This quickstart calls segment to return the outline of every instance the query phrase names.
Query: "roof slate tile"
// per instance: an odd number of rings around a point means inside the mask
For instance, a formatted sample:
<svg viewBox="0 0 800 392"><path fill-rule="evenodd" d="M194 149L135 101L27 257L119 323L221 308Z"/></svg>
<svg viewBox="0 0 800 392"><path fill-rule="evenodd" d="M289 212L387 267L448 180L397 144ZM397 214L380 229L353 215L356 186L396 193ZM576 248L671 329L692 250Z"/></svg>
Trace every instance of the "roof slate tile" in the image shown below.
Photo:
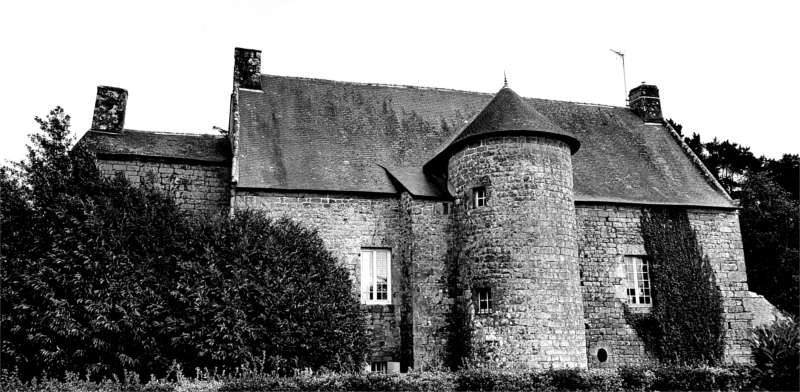
<svg viewBox="0 0 800 392"><path fill-rule="evenodd" d="M397 192L387 171L404 187L420 196L442 197L443 186L422 172L421 167L446 143L455 139L456 133L493 99L491 94L439 89L352 83L278 76L262 75L262 91L240 90L240 187L285 189L393 193ZM573 156L575 199L579 201L601 201L640 204L671 204L730 208L735 207L726 194L709 183L663 125L645 124L631 109L538 99L522 98L532 109L565 133L580 141L582 147Z"/></svg>

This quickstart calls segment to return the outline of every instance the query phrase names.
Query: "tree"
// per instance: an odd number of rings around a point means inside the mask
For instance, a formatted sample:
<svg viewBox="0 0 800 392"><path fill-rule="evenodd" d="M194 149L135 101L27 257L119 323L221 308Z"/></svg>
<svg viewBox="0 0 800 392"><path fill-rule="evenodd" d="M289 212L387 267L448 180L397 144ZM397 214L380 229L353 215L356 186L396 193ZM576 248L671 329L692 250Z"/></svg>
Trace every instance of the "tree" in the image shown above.
<svg viewBox="0 0 800 392"><path fill-rule="evenodd" d="M45 370L59 375L66 370L107 374L126 368L140 370L158 368L167 364L165 337L160 331L160 326L170 313L167 301L170 272L174 270L174 260L163 255L187 221L170 197L157 190L151 183L135 188L123 176L105 177L101 175L90 152L81 145L70 148L73 140L69 131L70 119L59 106L46 119L36 118L41 132L31 136L27 159L13 166L0 168L0 185L3 195L0 211L3 230L2 253L2 317L0 321L4 343L2 347L2 367L18 366L29 377Z"/></svg>
<svg viewBox="0 0 800 392"><path fill-rule="evenodd" d="M798 217L800 213L797 202L790 199L790 195L763 172L749 176L742 186L740 205L740 222L750 289L763 295L776 306L797 315L800 296L800 270L798 248L800 233L798 226Z"/></svg>
<svg viewBox="0 0 800 392"><path fill-rule="evenodd" d="M798 194L800 190L800 156L796 154L784 154L781 159L755 158L748 148L726 140L722 142L715 138L712 142L702 142L699 134L693 133L691 138L685 136L684 140L732 197L740 200L740 221L750 289L763 295L774 304L785 310L798 314L798 267L800 260L798 253ZM669 118L668 123L680 133L683 127Z"/></svg>
<svg viewBox="0 0 800 392"><path fill-rule="evenodd" d="M69 117L58 107L45 119L36 118L42 132L33 136L27 159L11 167L0 167L0 221L3 237L0 246L0 294L3 368L18 367L26 379L45 371L57 376L69 371L109 376L130 368L142 374L163 374L173 360L183 364L186 369L217 366L229 369L266 357L266 371L299 367L342 369L360 366L366 351L365 324L348 272L337 264L316 233L287 220L272 221L254 212L242 212L233 217L226 215L191 216L180 210L171 196L156 188L153 180L134 186L121 173L113 177L102 176L91 153L81 143L70 150Z"/></svg>
<svg viewBox="0 0 800 392"><path fill-rule="evenodd" d="M780 160L766 159L762 157L762 161L763 171L772 177L776 184L780 186L789 193L791 199L795 201L800 200L799 194L800 192L800 155L796 154L784 154Z"/></svg>

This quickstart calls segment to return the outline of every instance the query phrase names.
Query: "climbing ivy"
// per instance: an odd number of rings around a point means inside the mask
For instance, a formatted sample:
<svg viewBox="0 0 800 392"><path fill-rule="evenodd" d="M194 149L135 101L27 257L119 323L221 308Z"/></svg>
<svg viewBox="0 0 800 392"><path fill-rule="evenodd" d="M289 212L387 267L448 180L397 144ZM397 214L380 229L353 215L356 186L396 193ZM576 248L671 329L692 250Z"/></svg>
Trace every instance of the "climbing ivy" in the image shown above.
<svg viewBox="0 0 800 392"><path fill-rule="evenodd" d="M653 288L653 309L650 315L636 315L626 310L628 321L644 340L646 349L662 361L681 364L703 364L714 365L721 361L724 349L723 307L721 295L716 285L715 276L708 258L704 257L695 232L691 227L686 210L674 208L651 208L643 210L641 225L645 249L650 256L651 280Z"/></svg>

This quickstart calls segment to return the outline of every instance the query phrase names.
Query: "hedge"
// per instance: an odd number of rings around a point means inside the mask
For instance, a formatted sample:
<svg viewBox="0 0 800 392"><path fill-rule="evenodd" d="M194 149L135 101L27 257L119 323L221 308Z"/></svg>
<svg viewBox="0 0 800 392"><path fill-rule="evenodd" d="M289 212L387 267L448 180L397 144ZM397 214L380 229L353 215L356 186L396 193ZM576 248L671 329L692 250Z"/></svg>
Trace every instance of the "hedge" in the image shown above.
<svg viewBox="0 0 800 392"><path fill-rule="evenodd" d="M197 377L185 378L179 373L172 372L171 378L138 383L133 374L123 380L106 380L100 383L77 379L74 375L63 380L35 379L30 382L22 382L12 373L4 371L0 380L5 391L233 391L435 391L439 392L454 391L651 391L678 390L733 391L762 390L758 371L753 366L734 365L723 367L648 366L614 369L594 369L504 370L471 369L454 372L413 372L401 374L352 373L321 372L317 373L300 373L290 377L281 377L273 373L265 373L246 368L241 368L230 374L199 371Z"/></svg>

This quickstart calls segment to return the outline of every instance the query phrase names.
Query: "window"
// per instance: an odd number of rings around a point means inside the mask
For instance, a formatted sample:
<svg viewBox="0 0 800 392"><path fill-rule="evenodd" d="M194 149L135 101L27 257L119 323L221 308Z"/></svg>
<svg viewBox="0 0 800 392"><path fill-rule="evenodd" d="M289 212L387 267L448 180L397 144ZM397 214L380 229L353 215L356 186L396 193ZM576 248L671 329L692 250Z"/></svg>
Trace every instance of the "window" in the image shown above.
<svg viewBox="0 0 800 392"><path fill-rule="evenodd" d="M482 207L486 205L486 192L485 187L478 187L473 189L473 208L477 208Z"/></svg>
<svg viewBox="0 0 800 392"><path fill-rule="evenodd" d="M476 288L476 300L475 298L476 305L476 314L488 314L492 313L493 304L492 301L492 294L490 288Z"/></svg>
<svg viewBox="0 0 800 392"><path fill-rule="evenodd" d="M445 215L449 215L450 205L449 203L445 202L446 203L442 203L442 214Z"/></svg>
<svg viewBox="0 0 800 392"><path fill-rule="evenodd" d="M372 372L383 373L387 373L388 369L387 362L374 362L370 364L370 371Z"/></svg>
<svg viewBox="0 0 800 392"><path fill-rule="evenodd" d="M634 256L627 256L623 259L625 260L626 284L628 303L634 305L652 306L651 297L651 291L649 275L649 265L645 258Z"/></svg>
<svg viewBox="0 0 800 392"><path fill-rule="evenodd" d="M400 373L400 362L371 362L366 370L370 372L383 373Z"/></svg>
<svg viewBox="0 0 800 392"><path fill-rule="evenodd" d="M362 249L361 256L361 294L362 302L369 304L391 304L391 255L389 250L375 249Z"/></svg>

